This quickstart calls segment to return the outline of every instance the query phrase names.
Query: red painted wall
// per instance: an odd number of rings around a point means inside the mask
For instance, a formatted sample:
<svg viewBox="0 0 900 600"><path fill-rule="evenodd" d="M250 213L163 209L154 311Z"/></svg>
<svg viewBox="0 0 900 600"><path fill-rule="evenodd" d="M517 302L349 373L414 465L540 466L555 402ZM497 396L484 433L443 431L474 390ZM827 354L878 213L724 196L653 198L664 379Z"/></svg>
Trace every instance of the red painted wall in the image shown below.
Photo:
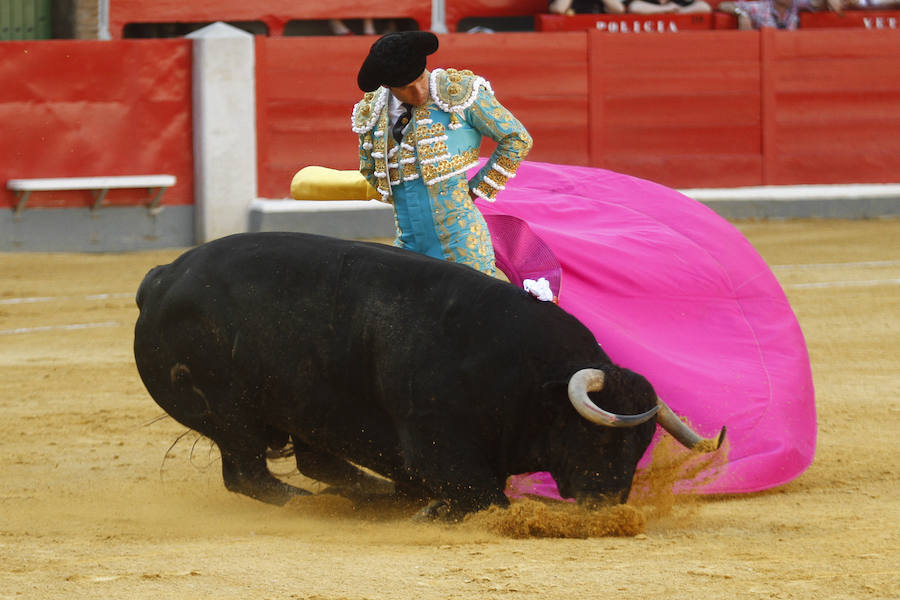
<svg viewBox="0 0 900 600"><path fill-rule="evenodd" d="M757 185L761 182L761 152L760 57L759 36L754 32L683 32L675 34L612 35L595 31L589 34L591 49L590 95L591 101L591 141L590 164L665 183L673 187Z"/></svg>
<svg viewBox="0 0 900 600"><path fill-rule="evenodd" d="M371 40L361 36L351 37L316 37L256 38L257 75L257 146L259 165L258 183L260 196L273 198L288 197L290 179L299 168L312 164L344 169L358 168L357 137L351 130L350 119L353 103L357 100L356 71L349 71L367 53Z"/></svg>
<svg viewBox="0 0 900 600"><path fill-rule="evenodd" d="M7 179L28 178L160 174L175 174L178 183L164 194L165 204L192 204L193 198L192 123L191 110L190 43L185 40L143 40L111 42L55 41L0 43L0 180L0 207L15 207L15 194L5 188ZM93 200L89 191L37 192L32 194L27 206L90 206ZM147 193L140 190L110 190L104 204L133 203Z"/></svg>
<svg viewBox="0 0 900 600"><path fill-rule="evenodd" d="M865 182L900 182L900 31L881 30L799 31L792 35L780 35L770 29L762 34L762 45L767 60L763 85L765 181L779 184Z"/></svg>
<svg viewBox="0 0 900 600"><path fill-rule="evenodd" d="M900 37L900 31L842 30L840 37L823 30L791 32L683 31L676 34L611 34L601 31L441 36L441 48L429 61L430 66L469 68L491 81L499 99L524 122L536 141L530 160L604 167L678 187L725 187L770 184L888 182L900 181ZM349 129L349 114L360 93L355 86L356 72L370 40L260 38L257 44L266 60L258 66L261 146L260 193L266 197L286 197L291 174L308 163L352 170L357 166L356 139Z"/></svg>
<svg viewBox="0 0 900 600"><path fill-rule="evenodd" d="M285 197L293 174L301 167L314 164L343 169L358 169L357 136L350 129L351 106L363 96L356 86L356 73L372 41L364 38L261 38L257 39L257 93L260 168L259 177L260 195L264 197ZM523 33L496 35L442 35L440 49L429 59L432 66L469 68L492 82L499 99L525 123L536 142L530 159L575 164L588 164L587 95L587 39L584 35ZM535 42L539 38L543 51L535 53ZM487 141L481 150L490 151L491 147Z"/></svg>
<svg viewBox="0 0 900 600"><path fill-rule="evenodd" d="M898 182L900 175L900 31L859 29L842 31L756 32L708 31L671 34L579 32L441 36L441 46L430 65L470 68L490 80L500 100L520 117L536 140L531 160L604 167L680 187L702 187L810 183ZM165 194L167 204L191 204L193 193L190 41L166 40L0 42L0 204L13 208L16 197L4 187L6 179L23 178L173 173L179 183ZM357 167L356 135L350 131L350 110L361 95L355 84L356 71L372 40L362 37L257 38L257 105L260 196L287 197L291 175L310 163L349 170ZM28 206L89 206L92 200L90 192L34 193ZM111 190L108 203L140 203L140 190Z"/></svg>

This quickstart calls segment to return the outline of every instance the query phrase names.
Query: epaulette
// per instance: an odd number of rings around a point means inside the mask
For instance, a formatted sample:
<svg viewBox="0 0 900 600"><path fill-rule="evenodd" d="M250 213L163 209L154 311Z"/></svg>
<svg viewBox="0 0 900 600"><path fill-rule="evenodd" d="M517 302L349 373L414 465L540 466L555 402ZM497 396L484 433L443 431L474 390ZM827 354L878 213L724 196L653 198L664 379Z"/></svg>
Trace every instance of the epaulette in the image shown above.
<svg viewBox="0 0 900 600"><path fill-rule="evenodd" d="M475 75L471 70L441 69L435 69L430 76L430 92L433 100L442 110L451 114L449 127L455 129L461 126L458 120L458 115L460 115L475 102L481 89L485 89L489 92L493 93L490 83L482 77Z"/></svg>
<svg viewBox="0 0 900 600"><path fill-rule="evenodd" d="M389 97L389 91L385 88L381 88L372 92L367 92L361 101L354 106L351 119L353 131L358 134L362 134L371 130L375 125L383 108Z"/></svg>

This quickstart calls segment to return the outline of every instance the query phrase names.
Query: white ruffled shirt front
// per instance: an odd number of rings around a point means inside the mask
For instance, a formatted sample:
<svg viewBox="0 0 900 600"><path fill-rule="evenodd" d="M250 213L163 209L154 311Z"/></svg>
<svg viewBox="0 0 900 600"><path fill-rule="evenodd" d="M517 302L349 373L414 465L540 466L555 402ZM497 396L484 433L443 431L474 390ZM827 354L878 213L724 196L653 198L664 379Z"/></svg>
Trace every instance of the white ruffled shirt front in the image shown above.
<svg viewBox="0 0 900 600"><path fill-rule="evenodd" d="M392 94L389 95L388 106L389 131L393 131L393 126L404 113L403 103ZM402 130L402 132L405 136L406 131L412 122L411 120Z"/></svg>

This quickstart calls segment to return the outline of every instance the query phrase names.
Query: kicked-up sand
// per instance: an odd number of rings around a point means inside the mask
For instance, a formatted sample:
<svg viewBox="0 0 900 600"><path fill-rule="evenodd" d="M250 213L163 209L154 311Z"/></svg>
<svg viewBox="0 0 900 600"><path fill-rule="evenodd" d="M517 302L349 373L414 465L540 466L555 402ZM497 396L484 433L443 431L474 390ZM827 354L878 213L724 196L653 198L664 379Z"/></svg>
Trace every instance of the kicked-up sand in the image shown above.
<svg viewBox="0 0 900 600"><path fill-rule="evenodd" d="M148 268L177 257L177 250L115 254L0 254L0 594L0 598L79 599L117 598L264 599L450 599L705 598L887 599L900 597L900 345L900 220L747 222L736 223L772 267L790 299L808 341L817 395L819 437L816 459L808 471L786 486L756 494L722 497L673 496L667 469L685 458L661 443L653 476L637 480L630 504L599 514L569 504L523 500L507 511L488 510L457 525L412 522L409 518L419 507L386 502L359 505L334 495L300 498L279 509L225 491L215 447L162 415L141 384L133 362L134 291ZM287 481L314 489L316 485L301 478L288 460L277 460L270 467Z"/></svg>

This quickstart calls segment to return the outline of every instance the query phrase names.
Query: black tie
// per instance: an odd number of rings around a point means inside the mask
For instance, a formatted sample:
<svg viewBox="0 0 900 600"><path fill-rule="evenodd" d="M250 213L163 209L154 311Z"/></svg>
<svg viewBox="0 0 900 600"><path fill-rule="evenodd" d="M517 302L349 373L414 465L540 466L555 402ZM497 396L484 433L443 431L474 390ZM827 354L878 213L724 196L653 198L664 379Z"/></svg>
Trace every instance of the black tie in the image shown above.
<svg viewBox="0 0 900 600"><path fill-rule="evenodd" d="M411 104L403 103L404 112L397 120L392 129L392 134L395 140L399 143L402 138L402 131L409 122L411 118L411 112L412 106Z"/></svg>

